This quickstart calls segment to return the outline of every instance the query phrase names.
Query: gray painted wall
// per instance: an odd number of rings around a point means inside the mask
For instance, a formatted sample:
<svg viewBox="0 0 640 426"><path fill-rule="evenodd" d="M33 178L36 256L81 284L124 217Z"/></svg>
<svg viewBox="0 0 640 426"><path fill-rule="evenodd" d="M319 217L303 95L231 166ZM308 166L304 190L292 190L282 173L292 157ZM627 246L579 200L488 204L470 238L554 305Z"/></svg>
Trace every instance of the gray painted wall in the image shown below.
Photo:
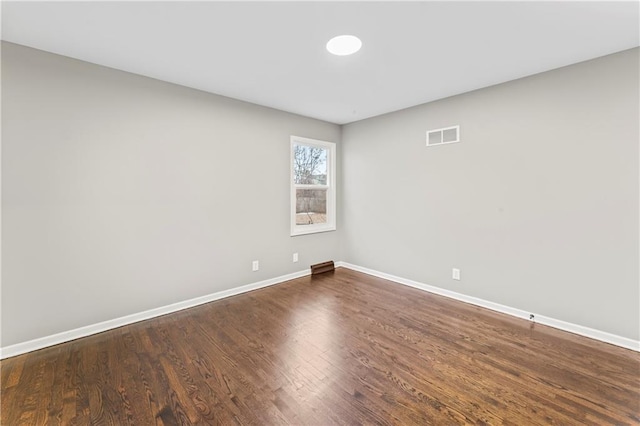
<svg viewBox="0 0 640 426"><path fill-rule="evenodd" d="M343 240L345 244L343 261L636 340L640 339L639 214L639 48L344 126L342 140ZM425 130L460 124L462 143L425 148ZM460 267L463 281L451 280L451 267Z"/></svg>
<svg viewBox="0 0 640 426"><path fill-rule="evenodd" d="M340 126L245 103L7 43L2 43L2 347L309 268L310 264L339 257L339 232L289 237L289 135L339 142ZM251 261L259 258L261 271L251 273ZM300 263L292 263L292 252L299 252Z"/></svg>
<svg viewBox="0 0 640 426"><path fill-rule="evenodd" d="M327 259L340 260L637 340L640 336L639 252L638 49L340 127L3 42L2 67L2 347L293 272ZM338 142L338 232L289 238L289 138L290 134ZM462 144L425 148L426 130L460 123ZM462 269L462 282L451 281L451 267ZM261 271L250 272L253 259L261 260ZM300 252L300 263L292 264L291 253Z"/></svg>

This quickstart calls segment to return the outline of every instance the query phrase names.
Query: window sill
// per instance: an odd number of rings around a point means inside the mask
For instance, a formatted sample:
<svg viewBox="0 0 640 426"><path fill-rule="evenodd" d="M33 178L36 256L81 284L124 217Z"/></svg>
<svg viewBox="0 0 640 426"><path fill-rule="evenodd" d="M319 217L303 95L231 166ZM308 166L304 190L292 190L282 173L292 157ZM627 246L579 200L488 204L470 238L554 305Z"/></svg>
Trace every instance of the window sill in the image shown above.
<svg viewBox="0 0 640 426"><path fill-rule="evenodd" d="M298 229L292 230L290 236L292 237L296 236L313 234L327 232L335 231L337 226L333 225L326 226L311 227L308 229Z"/></svg>

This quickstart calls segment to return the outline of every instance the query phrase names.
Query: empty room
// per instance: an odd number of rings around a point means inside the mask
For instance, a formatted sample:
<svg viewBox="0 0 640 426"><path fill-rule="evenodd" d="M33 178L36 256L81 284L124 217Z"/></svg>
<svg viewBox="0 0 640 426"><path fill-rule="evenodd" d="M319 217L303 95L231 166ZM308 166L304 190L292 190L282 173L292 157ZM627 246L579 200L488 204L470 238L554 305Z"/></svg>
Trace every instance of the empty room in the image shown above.
<svg viewBox="0 0 640 426"><path fill-rule="evenodd" d="M185 1L2 1L1 6L1 148L0 425L433 425L478 424L640 425L640 3L636 1L247 2Z"/></svg>

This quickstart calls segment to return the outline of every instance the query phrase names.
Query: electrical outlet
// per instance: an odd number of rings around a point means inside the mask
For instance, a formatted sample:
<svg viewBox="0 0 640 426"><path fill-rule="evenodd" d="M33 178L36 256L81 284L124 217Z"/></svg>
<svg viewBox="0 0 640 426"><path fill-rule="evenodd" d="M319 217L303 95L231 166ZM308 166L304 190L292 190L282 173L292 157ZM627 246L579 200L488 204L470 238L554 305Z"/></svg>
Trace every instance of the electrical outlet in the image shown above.
<svg viewBox="0 0 640 426"><path fill-rule="evenodd" d="M296 262L298 262L298 253L293 253L293 260L294 264Z"/></svg>
<svg viewBox="0 0 640 426"><path fill-rule="evenodd" d="M256 260L252 262L252 271L258 271L259 269L259 262L260 261Z"/></svg>
<svg viewBox="0 0 640 426"><path fill-rule="evenodd" d="M460 269L456 268L453 268L452 271L452 279L457 280L461 280L461 274Z"/></svg>

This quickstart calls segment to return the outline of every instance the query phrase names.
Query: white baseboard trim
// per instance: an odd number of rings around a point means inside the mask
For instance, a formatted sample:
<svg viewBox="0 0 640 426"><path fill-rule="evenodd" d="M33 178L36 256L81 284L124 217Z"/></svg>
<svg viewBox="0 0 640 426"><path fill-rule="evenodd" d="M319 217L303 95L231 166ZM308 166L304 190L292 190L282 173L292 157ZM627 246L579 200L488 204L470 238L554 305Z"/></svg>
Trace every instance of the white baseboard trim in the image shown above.
<svg viewBox="0 0 640 426"><path fill-rule="evenodd" d="M168 305L86 326L63 332L0 348L0 360L51 346L99 333L123 326L193 307L213 301L266 287L305 276L310 275L310 270L305 270L226 290Z"/></svg>
<svg viewBox="0 0 640 426"><path fill-rule="evenodd" d="M470 296L426 284L392 275L345 262L336 262L336 267L342 267L381 278L418 289L450 298L527 320L528 320L531 313L535 314L535 322L579 335L611 344L635 351L640 352L640 341L635 340L616 335L587 327L540 315L534 312L529 312Z"/></svg>
<svg viewBox="0 0 640 426"><path fill-rule="evenodd" d="M310 270L305 270L203 296L106 321L0 348L0 360L99 333L130 324L164 315L228 297L277 284L304 276L310 275ZM334 266L342 267L450 298L527 320L529 320L529 312L433 286L345 262L337 261ZM534 313L537 323L549 326L583 336L632 350L640 352L640 341L635 340L556 319Z"/></svg>

